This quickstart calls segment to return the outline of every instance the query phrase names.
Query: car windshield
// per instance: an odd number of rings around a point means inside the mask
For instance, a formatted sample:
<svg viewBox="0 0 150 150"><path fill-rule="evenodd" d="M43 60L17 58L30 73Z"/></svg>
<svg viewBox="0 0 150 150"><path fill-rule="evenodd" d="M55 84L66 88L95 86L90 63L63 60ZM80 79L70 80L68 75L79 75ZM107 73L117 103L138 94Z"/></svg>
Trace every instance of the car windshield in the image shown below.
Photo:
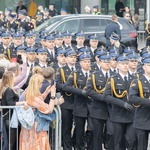
<svg viewBox="0 0 150 150"><path fill-rule="evenodd" d="M54 23L55 23L65 17L63 16L55 16L57 17L52 17L52 18L46 21L40 25L34 30L37 31L37 32L42 30Z"/></svg>

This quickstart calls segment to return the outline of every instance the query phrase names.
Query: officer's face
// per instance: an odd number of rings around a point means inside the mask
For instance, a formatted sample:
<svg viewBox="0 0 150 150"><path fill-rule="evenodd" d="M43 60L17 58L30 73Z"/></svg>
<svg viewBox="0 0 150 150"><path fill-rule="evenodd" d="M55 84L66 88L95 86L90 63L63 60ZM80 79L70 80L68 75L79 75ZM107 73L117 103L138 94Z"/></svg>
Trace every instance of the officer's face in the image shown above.
<svg viewBox="0 0 150 150"><path fill-rule="evenodd" d="M42 38L41 43L43 47L46 47L47 45L46 40L43 40Z"/></svg>
<svg viewBox="0 0 150 150"><path fill-rule="evenodd" d="M115 68L117 67L117 63L115 59L111 59L110 63L110 67Z"/></svg>
<svg viewBox="0 0 150 150"><path fill-rule="evenodd" d="M47 48L52 49L53 49L55 45L55 41L53 40L47 40L46 42Z"/></svg>
<svg viewBox="0 0 150 150"><path fill-rule="evenodd" d="M66 58L67 63L71 65L75 65L77 58L75 55L71 55L67 57Z"/></svg>
<svg viewBox="0 0 150 150"><path fill-rule="evenodd" d="M128 69L128 61L121 61L117 63L117 67L119 70L119 72L123 73L127 73Z"/></svg>
<svg viewBox="0 0 150 150"><path fill-rule="evenodd" d="M24 40L28 43L26 44L33 45L35 42L35 38L33 37L26 37L26 40Z"/></svg>
<svg viewBox="0 0 150 150"><path fill-rule="evenodd" d="M150 75L150 63L148 64L144 64L143 67L145 74Z"/></svg>
<svg viewBox="0 0 150 150"><path fill-rule="evenodd" d="M93 40L95 39L91 40L90 41L90 46L95 49L96 47L97 49L98 44L98 40Z"/></svg>
<svg viewBox="0 0 150 150"><path fill-rule="evenodd" d="M100 64L101 64L101 68L105 71L108 71L110 67L110 61L108 60L102 60Z"/></svg>
<svg viewBox="0 0 150 150"><path fill-rule="evenodd" d="M77 37L76 39L77 45L82 46L84 45L85 38L83 37Z"/></svg>
<svg viewBox="0 0 150 150"><path fill-rule="evenodd" d="M56 38L55 40L55 44L58 46L62 46L63 42L63 38Z"/></svg>
<svg viewBox="0 0 150 150"><path fill-rule="evenodd" d="M17 46L22 44L23 43L23 39L21 38L13 38L13 42L15 46L16 45Z"/></svg>
<svg viewBox="0 0 150 150"><path fill-rule="evenodd" d="M57 58L59 64L64 65L66 64L66 57L62 54L63 55L58 55Z"/></svg>
<svg viewBox="0 0 150 150"><path fill-rule="evenodd" d="M134 59L133 60L129 60L128 66L130 70L130 67L132 69L136 69L138 65L138 60Z"/></svg>
<svg viewBox="0 0 150 150"><path fill-rule="evenodd" d="M44 62L46 62L47 58L47 54L45 53L39 53L37 56L39 60L39 61Z"/></svg>
<svg viewBox="0 0 150 150"><path fill-rule="evenodd" d="M65 44L70 45L72 40L72 37L70 36L66 37L63 38L65 39L63 39Z"/></svg>
<svg viewBox="0 0 150 150"><path fill-rule="evenodd" d="M2 39L2 43L5 45L9 45L11 41L11 38L9 37L3 37Z"/></svg>
<svg viewBox="0 0 150 150"><path fill-rule="evenodd" d="M28 61L35 61L36 57L36 53L27 53L27 57Z"/></svg>
<svg viewBox="0 0 150 150"><path fill-rule="evenodd" d="M90 69L91 61L89 59L85 59L80 61L80 65L83 70L88 71Z"/></svg>

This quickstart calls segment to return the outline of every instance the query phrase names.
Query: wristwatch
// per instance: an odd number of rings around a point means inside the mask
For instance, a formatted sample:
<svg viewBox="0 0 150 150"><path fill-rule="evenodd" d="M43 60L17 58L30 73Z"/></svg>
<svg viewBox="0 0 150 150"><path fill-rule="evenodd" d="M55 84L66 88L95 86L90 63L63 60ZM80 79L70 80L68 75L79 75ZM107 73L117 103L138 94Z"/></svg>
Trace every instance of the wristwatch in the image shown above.
<svg viewBox="0 0 150 150"><path fill-rule="evenodd" d="M56 96L51 96L51 98L49 99L55 100Z"/></svg>

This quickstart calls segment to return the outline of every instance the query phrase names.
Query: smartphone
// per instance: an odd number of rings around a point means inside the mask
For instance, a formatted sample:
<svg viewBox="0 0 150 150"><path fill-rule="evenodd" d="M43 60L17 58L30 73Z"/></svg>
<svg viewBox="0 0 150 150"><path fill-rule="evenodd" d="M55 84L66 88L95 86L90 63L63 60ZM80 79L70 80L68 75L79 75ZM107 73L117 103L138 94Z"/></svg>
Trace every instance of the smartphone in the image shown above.
<svg viewBox="0 0 150 150"><path fill-rule="evenodd" d="M55 82L55 80L53 79L51 79L51 86L53 86Z"/></svg>

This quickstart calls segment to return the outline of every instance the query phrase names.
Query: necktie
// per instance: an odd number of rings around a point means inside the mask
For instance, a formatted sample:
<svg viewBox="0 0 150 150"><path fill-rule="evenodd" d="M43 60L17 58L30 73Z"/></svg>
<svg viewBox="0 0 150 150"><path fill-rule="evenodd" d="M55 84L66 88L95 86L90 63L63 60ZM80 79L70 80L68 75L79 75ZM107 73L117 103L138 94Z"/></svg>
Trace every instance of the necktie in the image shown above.
<svg viewBox="0 0 150 150"><path fill-rule="evenodd" d="M106 79L108 79L108 73L107 71L105 75Z"/></svg>
<svg viewBox="0 0 150 150"><path fill-rule="evenodd" d="M71 71L74 71L74 69L75 68L71 67Z"/></svg>
<svg viewBox="0 0 150 150"><path fill-rule="evenodd" d="M116 73L116 69L114 69L114 73Z"/></svg>
<svg viewBox="0 0 150 150"><path fill-rule="evenodd" d="M127 81L127 76L125 76L124 79L125 86L127 89L128 79Z"/></svg>
<svg viewBox="0 0 150 150"><path fill-rule="evenodd" d="M45 68L45 66L41 67L44 68Z"/></svg>
<svg viewBox="0 0 150 150"><path fill-rule="evenodd" d="M33 68L33 64L32 63L30 68Z"/></svg>
<svg viewBox="0 0 150 150"><path fill-rule="evenodd" d="M86 80L88 77L88 73L86 71L85 74Z"/></svg>

